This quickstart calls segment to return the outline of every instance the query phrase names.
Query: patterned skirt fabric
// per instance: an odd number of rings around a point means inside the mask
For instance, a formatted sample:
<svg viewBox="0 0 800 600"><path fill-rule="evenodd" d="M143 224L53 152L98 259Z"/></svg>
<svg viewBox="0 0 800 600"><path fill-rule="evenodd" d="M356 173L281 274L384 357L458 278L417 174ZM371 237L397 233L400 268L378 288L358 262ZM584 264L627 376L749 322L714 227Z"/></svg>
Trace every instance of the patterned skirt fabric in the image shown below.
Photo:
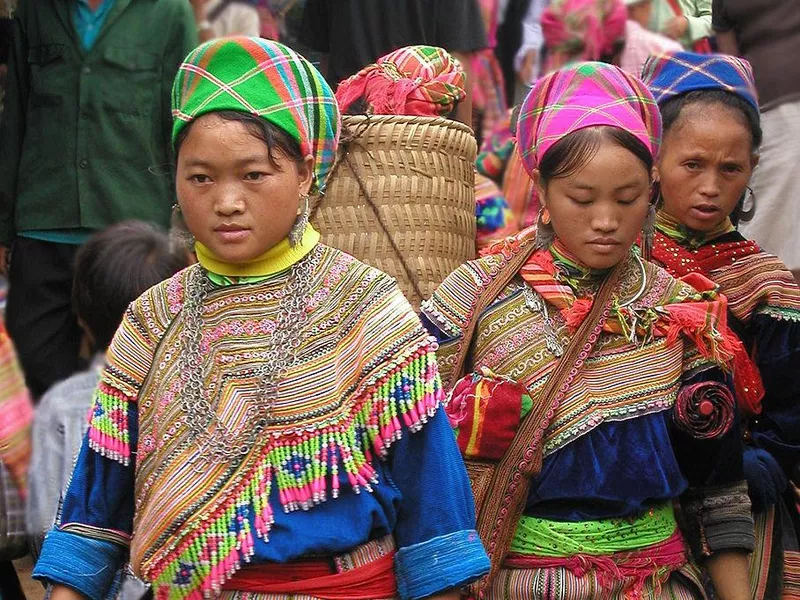
<svg viewBox="0 0 800 600"><path fill-rule="evenodd" d="M786 531L792 528L791 519L784 504L779 503L766 511L754 514L755 534L756 545L750 557L750 571L749 575L751 597L755 600L768 600L780 598L784 600L800 600L800 554L792 531ZM794 506L787 509L793 510Z"/></svg>
<svg viewBox="0 0 800 600"><path fill-rule="evenodd" d="M589 571L580 577L566 568L530 569L503 569L498 575L484 600L634 600L706 600L706 596L701 583L701 575L697 567L688 564L681 569L673 573L665 583L658 585L646 580L639 594L633 591L638 586L634 578L625 577L617 579L610 585L602 585L597 571Z"/></svg>
<svg viewBox="0 0 800 600"><path fill-rule="evenodd" d="M297 594L261 594L249 592L243 592L223 591L218 597L219 600L327 600L316 596L312 596ZM391 598L364 598L359 600L395 600L395 596Z"/></svg>

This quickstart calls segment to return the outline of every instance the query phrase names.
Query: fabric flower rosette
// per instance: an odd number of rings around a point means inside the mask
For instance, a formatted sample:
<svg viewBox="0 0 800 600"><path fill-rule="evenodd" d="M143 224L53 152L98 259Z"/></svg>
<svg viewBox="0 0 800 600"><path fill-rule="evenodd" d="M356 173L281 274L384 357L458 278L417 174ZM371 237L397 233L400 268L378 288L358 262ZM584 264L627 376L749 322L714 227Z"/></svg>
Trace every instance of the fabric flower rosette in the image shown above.
<svg viewBox="0 0 800 600"><path fill-rule="evenodd" d="M736 413L734 397L728 388L716 382L708 381L686 386L680 390L673 411L673 421L678 428L696 439L703 440L712 440L723 436L729 431L733 424Z"/></svg>

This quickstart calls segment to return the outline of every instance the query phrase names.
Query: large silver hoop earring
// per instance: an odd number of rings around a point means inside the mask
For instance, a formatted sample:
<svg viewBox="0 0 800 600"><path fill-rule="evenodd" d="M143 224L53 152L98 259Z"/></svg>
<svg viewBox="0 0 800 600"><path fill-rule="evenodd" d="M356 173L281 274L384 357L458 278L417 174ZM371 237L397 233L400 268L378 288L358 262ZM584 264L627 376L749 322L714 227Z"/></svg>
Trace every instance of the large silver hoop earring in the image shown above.
<svg viewBox="0 0 800 600"><path fill-rule="evenodd" d="M309 194L305 194L300 197L303 204L302 212L298 216L288 236L290 245L293 248L297 246L302 242L303 236L309 222L309 215L310 211L309 206Z"/></svg>
<svg viewBox="0 0 800 600"><path fill-rule="evenodd" d="M755 213L757 204L756 197L751 186L747 186L746 191L740 203L738 213L738 222L747 222L751 221Z"/></svg>

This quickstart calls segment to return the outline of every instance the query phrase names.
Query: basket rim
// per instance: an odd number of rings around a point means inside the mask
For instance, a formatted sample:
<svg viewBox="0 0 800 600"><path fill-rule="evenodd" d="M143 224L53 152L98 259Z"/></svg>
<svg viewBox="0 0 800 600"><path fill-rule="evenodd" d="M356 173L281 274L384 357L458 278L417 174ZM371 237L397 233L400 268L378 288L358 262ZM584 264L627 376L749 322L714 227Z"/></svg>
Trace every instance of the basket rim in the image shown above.
<svg viewBox="0 0 800 600"><path fill-rule="evenodd" d="M387 124L422 124L442 126L446 128L463 132L474 136L474 130L467 125L458 121L444 117L415 116L403 115L342 115L342 121L343 129L348 129L352 130L351 124L358 126L363 126Z"/></svg>

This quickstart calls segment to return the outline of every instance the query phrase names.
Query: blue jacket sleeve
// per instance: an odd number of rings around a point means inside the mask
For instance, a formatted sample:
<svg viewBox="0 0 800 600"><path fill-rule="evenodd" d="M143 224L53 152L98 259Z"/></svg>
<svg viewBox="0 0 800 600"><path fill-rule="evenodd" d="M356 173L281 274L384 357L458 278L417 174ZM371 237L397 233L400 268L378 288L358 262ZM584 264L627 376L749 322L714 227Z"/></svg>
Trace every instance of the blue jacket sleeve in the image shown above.
<svg viewBox="0 0 800 600"><path fill-rule="evenodd" d="M690 486L680 499L682 510L682 528L697 561L701 561L710 556L730 551L752 551L755 542L753 519L743 471L743 445L737 410L734 415L732 427L723 435L712 439L697 439L675 426L670 419L672 445L679 464ZM702 382L713 382L721 386L730 387L730 380L719 368L713 368L694 374L683 385L689 385Z"/></svg>
<svg viewBox="0 0 800 600"><path fill-rule="evenodd" d="M407 434L395 444L390 460L391 477L402 494L395 534L398 547L395 565L399 596L404 600L422 598L470 583L489 571L489 561L475 528L475 511L469 479L444 410L440 408L420 432Z"/></svg>
<svg viewBox="0 0 800 600"><path fill-rule="evenodd" d="M135 464L124 466L119 462L102 456L90 448L85 436L71 480L62 502L61 512L56 526L46 537L40 558L33 573L35 579L70 587L93 600L101 600L106 596L125 557L133 529ZM135 405L128 408L128 419L132 448L136 448L137 426L137 414Z"/></svg>

